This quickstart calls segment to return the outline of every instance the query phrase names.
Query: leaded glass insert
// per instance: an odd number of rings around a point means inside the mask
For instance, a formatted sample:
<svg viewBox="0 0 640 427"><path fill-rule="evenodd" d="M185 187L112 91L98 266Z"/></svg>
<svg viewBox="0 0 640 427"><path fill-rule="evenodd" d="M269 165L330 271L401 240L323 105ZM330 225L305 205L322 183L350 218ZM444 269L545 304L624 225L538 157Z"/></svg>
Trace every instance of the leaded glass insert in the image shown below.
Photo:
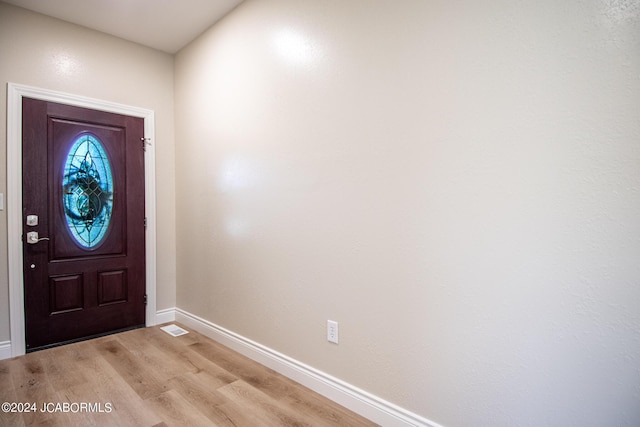
<svg viewBox="0 0 640 427"><path fill-rule="evenodd" d="M83 134L74 141L65 161L62 183L63 189L63 205L68 228L75 241L83 247L90 249L96 247L103 239L108 229L113 206L113 178L109 160L101 141L93 134Z"/></svg>

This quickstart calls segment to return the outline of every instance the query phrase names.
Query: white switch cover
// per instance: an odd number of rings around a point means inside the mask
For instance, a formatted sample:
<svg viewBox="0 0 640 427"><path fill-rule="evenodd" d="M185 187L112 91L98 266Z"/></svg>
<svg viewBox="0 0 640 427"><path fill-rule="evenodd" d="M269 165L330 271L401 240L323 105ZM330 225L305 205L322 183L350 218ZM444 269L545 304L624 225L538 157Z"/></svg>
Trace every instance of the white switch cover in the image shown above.
<svg viewBox="0 0 640 427"><path fill-rule="evenodd" d="M4 197L3 193L0 193L0 210L4 210Z"/></svg>

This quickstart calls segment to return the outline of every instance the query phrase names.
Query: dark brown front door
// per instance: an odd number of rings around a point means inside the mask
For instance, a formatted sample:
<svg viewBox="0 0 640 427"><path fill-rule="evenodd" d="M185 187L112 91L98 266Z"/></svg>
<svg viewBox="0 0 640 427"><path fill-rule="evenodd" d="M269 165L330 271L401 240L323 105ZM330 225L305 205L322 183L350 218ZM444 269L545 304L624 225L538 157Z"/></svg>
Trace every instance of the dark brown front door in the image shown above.
<svg viewBox="0 0 640 427"><path fill-rule="evenodd" d="M23 98L23 241L26 347L28 351L54 344L145 324L145 277L144 184L143 119L37 100Z"/></svg>

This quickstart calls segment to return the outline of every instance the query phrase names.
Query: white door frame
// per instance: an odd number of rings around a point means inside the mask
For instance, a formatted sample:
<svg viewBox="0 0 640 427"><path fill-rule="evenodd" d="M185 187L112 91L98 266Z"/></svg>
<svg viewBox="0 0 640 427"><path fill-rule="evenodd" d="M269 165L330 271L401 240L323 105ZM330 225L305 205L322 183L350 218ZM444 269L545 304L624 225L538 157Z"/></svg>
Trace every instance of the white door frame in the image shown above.
<svg viewBox="0 0 640 427"><path fill-rule="evenodd" d="M9 301L11 352L13 357L25 354L26 350L25 335L25 318L23 280L22 216L22 98L26 97L119 114L144 118L144 136L154 142L154 111L66 93L12 83L7 83L7 197L8 245ZM145 214L147 218L146 244L146 292L147 296L146 317L146 326L156 325L156 211L155 188L155 144L147 145L145 156Z"/></svg>

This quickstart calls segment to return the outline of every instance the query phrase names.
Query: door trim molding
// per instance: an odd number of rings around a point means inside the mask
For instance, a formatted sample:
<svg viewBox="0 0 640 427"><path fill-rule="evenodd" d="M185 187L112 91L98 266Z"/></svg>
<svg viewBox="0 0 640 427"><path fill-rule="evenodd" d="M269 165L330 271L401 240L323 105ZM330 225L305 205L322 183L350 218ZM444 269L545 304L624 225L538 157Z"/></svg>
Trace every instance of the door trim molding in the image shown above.
<svg viewBox="0 0 640 427"><path fill-rule="evenodd" d="M26 349L25 338L25 320L23 278L22 222L22 98L25 97L136 117L144 118L144 136L155 142L155 111L72 94L18 84L8 82L7 87L7 198L6 202L8 229L8 263L9 297L10 341L12 357L25 354ZM155 143L147 146L145 157L145 206L147 221L147 228L145 241L146 259L146 283L147 303L145 317L147 326L156 325L156 230L155 165Z"/></svg>

